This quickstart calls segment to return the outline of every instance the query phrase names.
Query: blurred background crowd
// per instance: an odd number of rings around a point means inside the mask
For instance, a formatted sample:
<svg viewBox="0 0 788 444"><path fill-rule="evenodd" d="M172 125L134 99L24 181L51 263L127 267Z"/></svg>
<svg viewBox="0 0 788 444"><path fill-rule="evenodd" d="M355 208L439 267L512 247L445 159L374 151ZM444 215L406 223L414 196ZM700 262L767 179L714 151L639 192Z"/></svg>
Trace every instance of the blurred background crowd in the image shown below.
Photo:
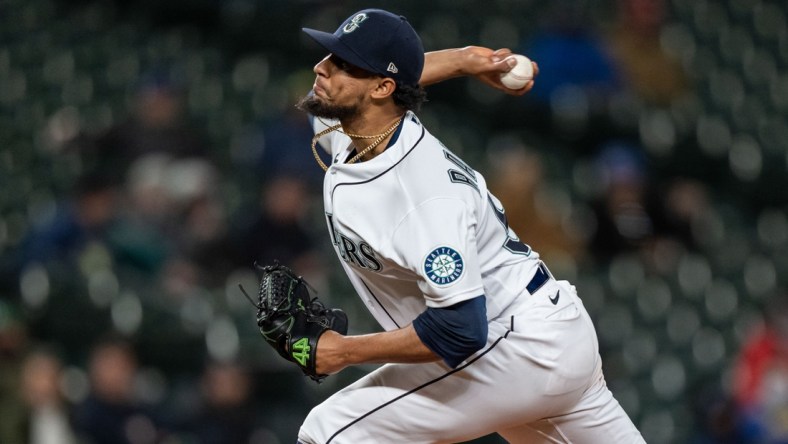
<svg viewBox="0 0 788 444"><path fill-rule="evenodd" d="M1 0L0 5L0 444L290 443L310 407L370 369L351 368L316 386L264 345L254 325L255 311L237 288L257 289L253 263L279 259L305 276L327 302L348 310L352 334L379 329L361 306L335 260L322 215L320 170L308 151L312 131L292 103L310 89L314 76L310 69L324 54L299 31L302 26L332 30L353 11L375 5L406 15L421 35L427 50L475 44L510 48L538 61L541 73L531 94L514 99L468 79L432 86L420 116L430 130L483 174L507 209L510 224L546 261L556 277L574 282L596 324L609 386L650 443L788 443L788 4L778 0L568 0L337 1L207 0ZM492 435L477 442L502 442Z"/></svg>

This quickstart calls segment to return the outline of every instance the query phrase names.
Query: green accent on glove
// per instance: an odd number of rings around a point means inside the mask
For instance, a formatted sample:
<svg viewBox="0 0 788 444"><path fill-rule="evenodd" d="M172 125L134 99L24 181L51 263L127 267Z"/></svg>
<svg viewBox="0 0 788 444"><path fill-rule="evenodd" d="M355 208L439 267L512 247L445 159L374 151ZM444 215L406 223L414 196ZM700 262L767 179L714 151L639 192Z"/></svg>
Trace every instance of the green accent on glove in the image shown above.
<svg viewBox="0 0 788 444"><path fill-rule="evenodd" d="M341 309L328 309L316 297L312 297L308 285L302 277L298 276L288 267L276 264L258 268L262 273L257 302L251 301L257 308L257 324L262 336L282 357L299 366L303 373L319 383L328 375L316 374L316 358L317 344L320 337L326 330L333 330L343 335L347 333L348 322L346 314Z"/></svg>
<svg viewBox="0 0 788 444"><path fill-rule="evenodd" d="M307 362L310 356L311 347L310 347L308 338L304 337L293 343L292 348L292 358L296 360L298 364L299 364L303 367L307 366Z"/></svg>

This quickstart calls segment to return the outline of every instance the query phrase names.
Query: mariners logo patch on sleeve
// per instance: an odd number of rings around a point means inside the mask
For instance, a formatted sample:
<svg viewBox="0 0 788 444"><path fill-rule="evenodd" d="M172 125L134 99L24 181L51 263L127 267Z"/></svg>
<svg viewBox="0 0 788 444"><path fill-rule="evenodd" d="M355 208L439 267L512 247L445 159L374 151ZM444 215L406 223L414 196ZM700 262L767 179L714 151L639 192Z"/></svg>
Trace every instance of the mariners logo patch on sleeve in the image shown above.
<svg viewBox="0 0 788 444"><path fill-rule="evenodd" d="M426 256L424 263L424 271L427 277L433 284L440 285L448 285L454 282L461 277L464 267L463 260L460 254L455 250L447 246L443 246L435 249Z"/></svg>

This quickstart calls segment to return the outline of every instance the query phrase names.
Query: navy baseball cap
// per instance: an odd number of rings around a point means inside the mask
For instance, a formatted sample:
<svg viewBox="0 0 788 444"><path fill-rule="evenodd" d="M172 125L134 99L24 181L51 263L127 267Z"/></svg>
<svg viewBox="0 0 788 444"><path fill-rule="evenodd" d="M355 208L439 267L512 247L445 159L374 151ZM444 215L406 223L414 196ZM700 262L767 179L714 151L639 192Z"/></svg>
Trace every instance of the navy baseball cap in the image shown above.
<svg viewBox="0 0 788 444"><path fill-rule="evenodd" d="M405 17L378 9L365 9L354 14L345 20L333 34L308 28L302 28L305 33L330 52L349 63L370 72L394 79L398 83L417 87L424 64L424 50L420 38Z"/></svg>

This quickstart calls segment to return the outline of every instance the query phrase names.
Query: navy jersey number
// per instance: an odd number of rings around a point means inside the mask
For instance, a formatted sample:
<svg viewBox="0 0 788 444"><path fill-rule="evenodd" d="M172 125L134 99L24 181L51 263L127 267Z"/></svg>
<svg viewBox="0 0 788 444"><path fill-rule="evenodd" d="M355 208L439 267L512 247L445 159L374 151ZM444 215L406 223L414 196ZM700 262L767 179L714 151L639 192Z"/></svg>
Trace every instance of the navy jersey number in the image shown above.
<svg viewBox="0 0 788 444"><path fill-rule="evenodd" d="M502 225L505 231L506 237L503 247L514 254L530 255L532 250L530 246L522 242L510 228L508 222L503 206L493 195L488 192L488 200L494 211L497 218ZM480 192L479 186L476 181L476 175L474 170L458 157L444 147L444 154L447 159L462 170L449 169L448 174L451 182L467 185Z"/></svg>
<svg viewBox="0 0 788 444"><path fill-rule="evenodd" d="M479 187L476 181L476 175L474 170L458 157L444 147L444 154L446 159L461 169L462 171L457 170L452 168L447 171L451 182L467 185L473 188L478 192L480 192Z"/></svg>
<svg viewBox="0 0 788 444"><path fill-rule="evenodd" d="M488 200L495 213L497 218L504 228L507 238L503 245L504 248L513 253L516 254L530 255L531 251L532 251L530 246L522 242L510 228L508 222L503 206L492 194L488 193Z"/></svg>

